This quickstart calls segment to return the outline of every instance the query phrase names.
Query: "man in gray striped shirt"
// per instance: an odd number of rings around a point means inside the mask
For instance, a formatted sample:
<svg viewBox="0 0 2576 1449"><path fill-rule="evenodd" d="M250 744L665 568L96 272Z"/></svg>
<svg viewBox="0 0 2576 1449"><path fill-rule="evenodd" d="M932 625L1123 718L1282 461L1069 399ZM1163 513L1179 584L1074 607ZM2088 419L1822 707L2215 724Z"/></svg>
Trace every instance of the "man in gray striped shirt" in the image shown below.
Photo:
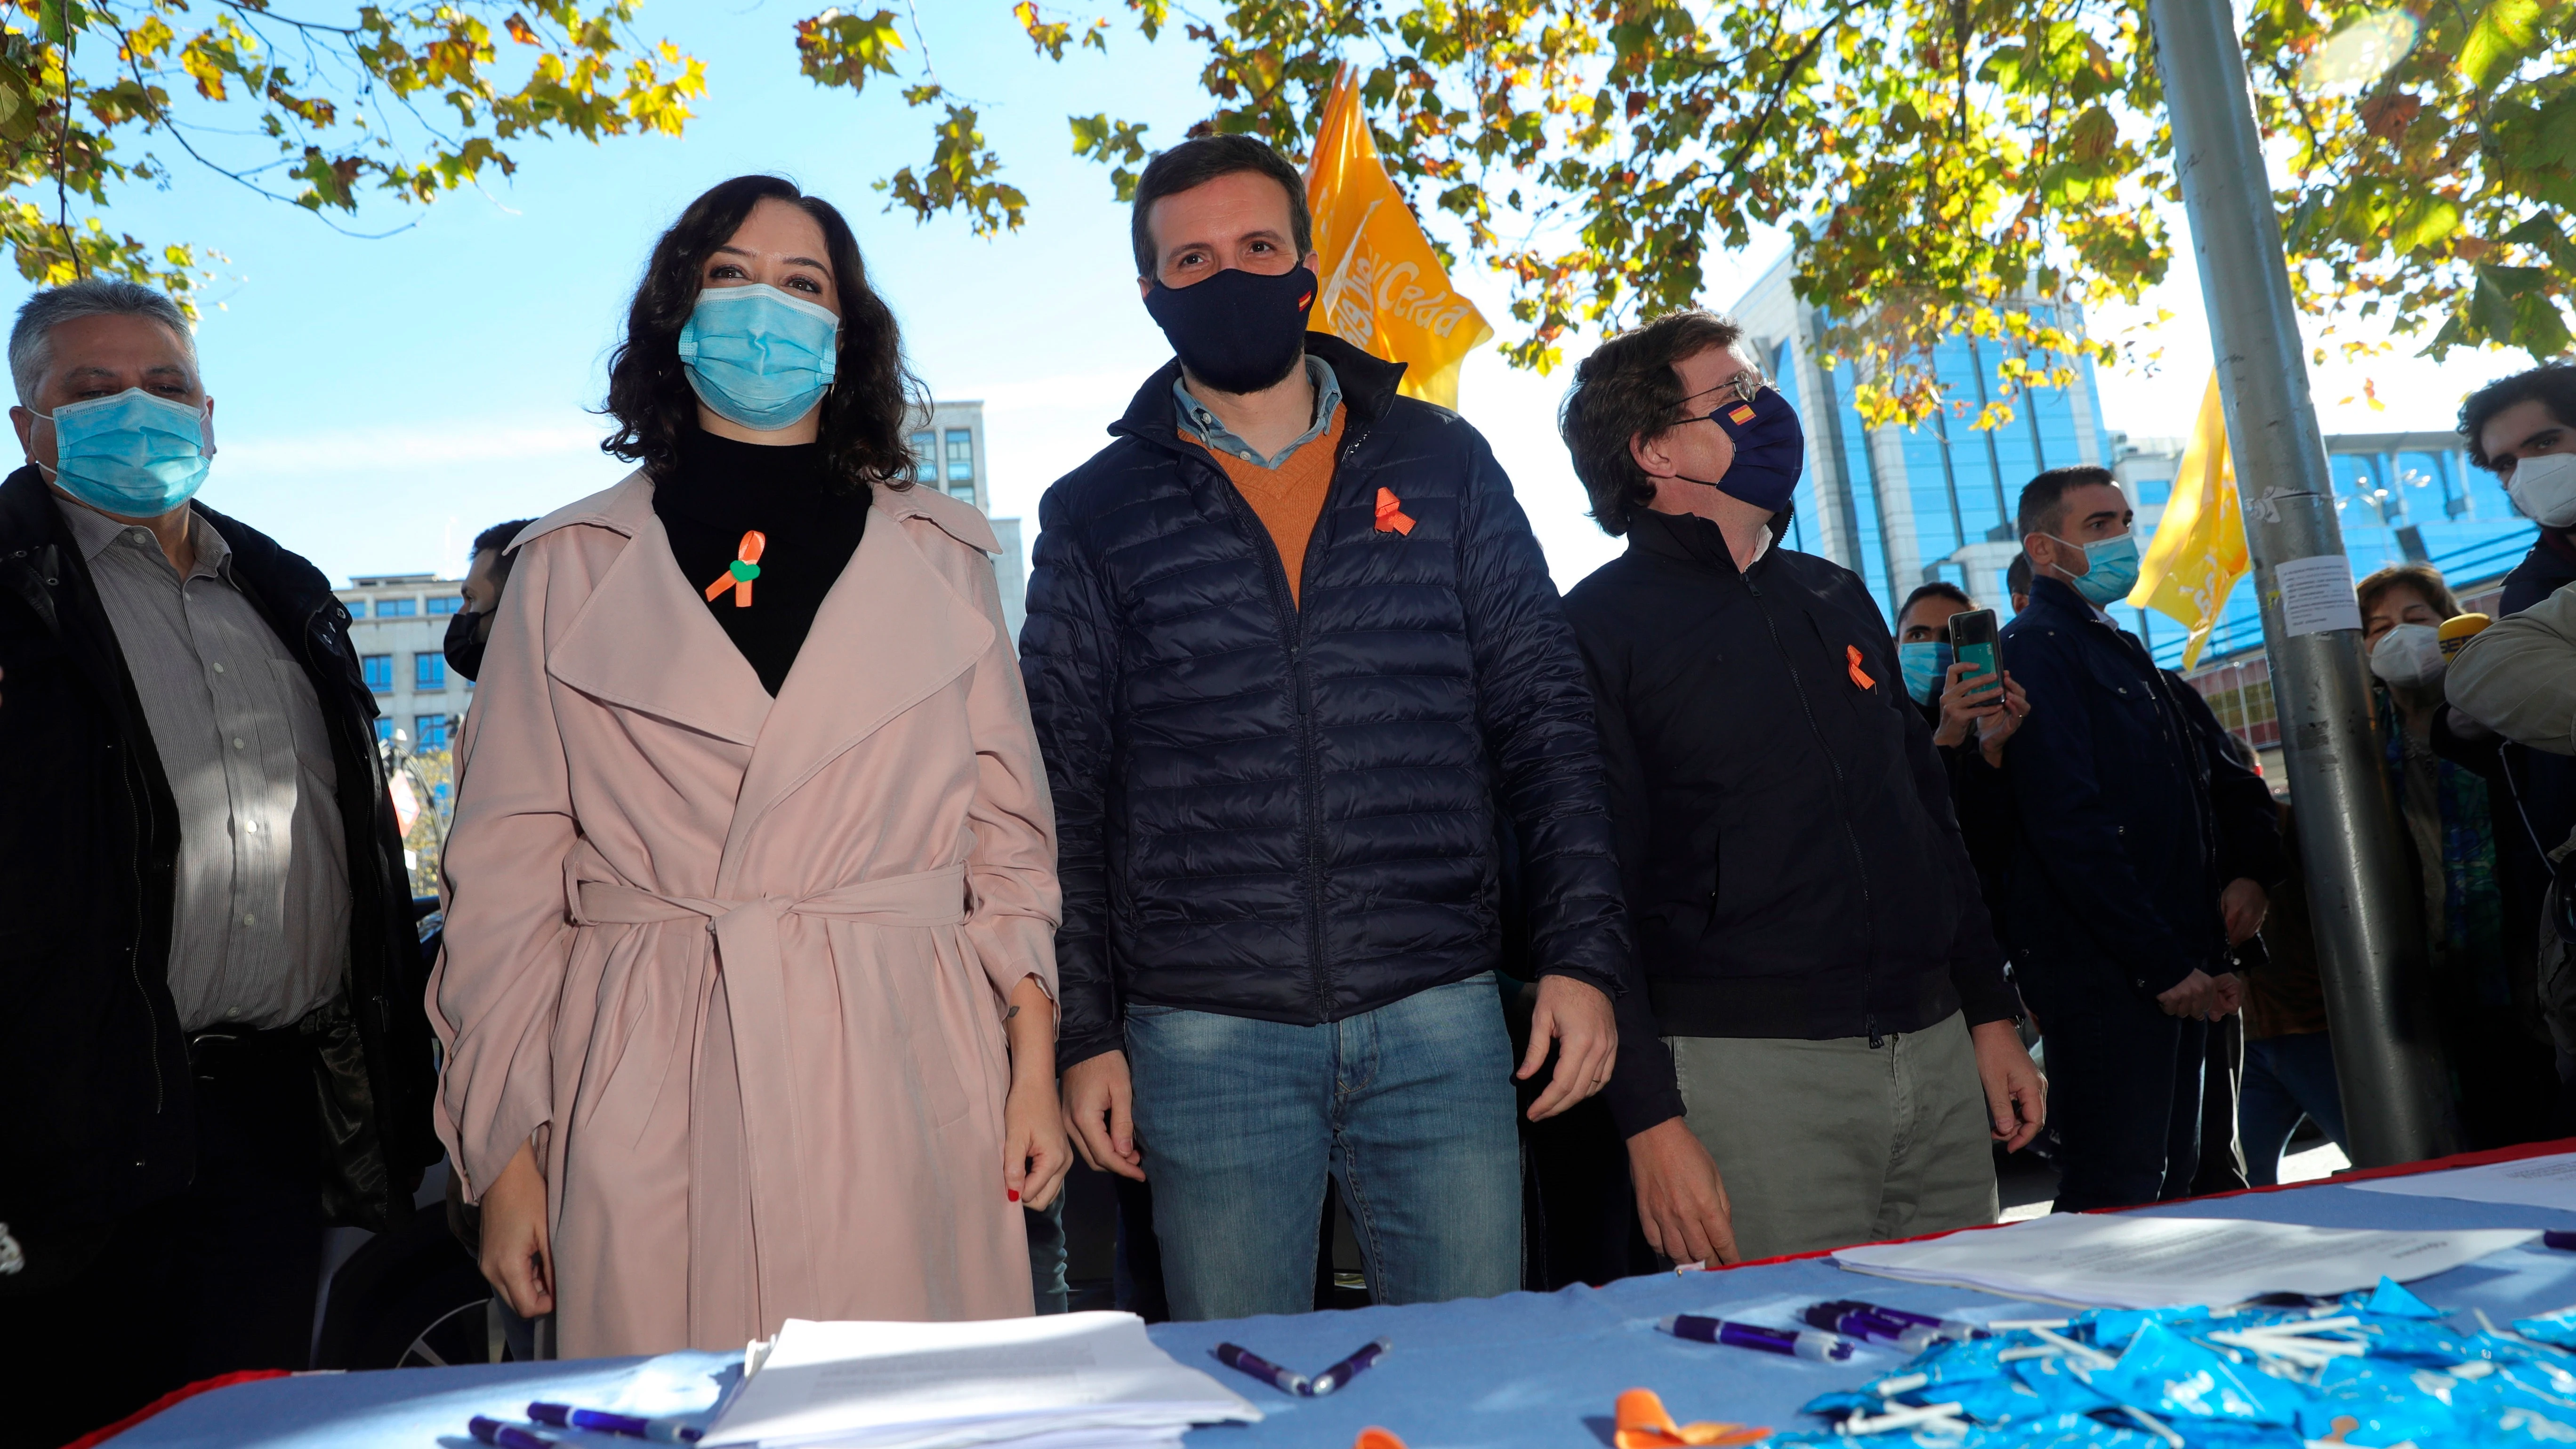
<svg viewBox="0 0 2576 1449"><path fill-rule="evenodd" d="M428 1062L402 860L374 744L373 702L357 672L343 610L318 572L259 533L191 501L213 457L212 414L185 319L165 297L132 284L89 281L37 294L21 311L8 351L19 402L11 415L29 463L0 484L0 921L0 1219L24 1250L24 1268L0 1277L0 1360L26 1373L39 1442L59 1442L114 1419L171 1386L234 1369L306 1366L327 1221L384 1227L404 1216L424 1161Z"/></svg>

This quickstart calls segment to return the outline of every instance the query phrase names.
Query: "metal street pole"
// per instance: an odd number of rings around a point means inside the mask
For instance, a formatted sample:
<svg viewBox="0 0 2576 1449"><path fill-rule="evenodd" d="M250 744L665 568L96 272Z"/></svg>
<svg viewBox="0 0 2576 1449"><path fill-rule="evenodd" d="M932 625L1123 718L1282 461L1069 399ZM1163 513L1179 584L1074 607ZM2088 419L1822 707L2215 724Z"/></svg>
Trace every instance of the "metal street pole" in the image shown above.
<svg viewBox="0 0 2576 1449"><path fill-rule="evenodd" d="M2457 1150L2443 1067L2426 1006L2427 958L2416 891L2396 834L2397 817L2384 771L2327 460L2312 400L2284 254L2229 0L2150 0L2150 18L2168 101L2180 179L2209 322L2270 663L2352 1157L2364 1167L2410 1161Z"/></svg>

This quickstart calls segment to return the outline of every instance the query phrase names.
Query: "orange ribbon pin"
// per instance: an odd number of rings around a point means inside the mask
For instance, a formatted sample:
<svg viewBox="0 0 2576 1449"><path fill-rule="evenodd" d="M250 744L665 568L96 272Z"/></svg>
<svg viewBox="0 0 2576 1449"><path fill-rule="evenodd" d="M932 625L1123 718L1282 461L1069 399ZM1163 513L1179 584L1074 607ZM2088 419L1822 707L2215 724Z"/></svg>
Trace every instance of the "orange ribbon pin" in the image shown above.
<svg viewBox="0 0 2576 1449"><path fill-rule="evenodd" d="M1771 1429L1724 1422L1697 1422L1677 1426L1656 1392L1638 1387L1622 1393L1615 1402L1616 1449L1710 1449L1753 1444L1769 1436Z"/></svg>
<svg viewBox="0 0 2576 1449"><path fill-rule="evenodd" d="M737 559L728 565L727 571L704 590L706 600L712 604L728 589L733 590L735 607L749 608L753 601L753 583L761 572L759 561L765 548L765 535L758 530L745 532L738 546Z"/></svg>
<svg viewBox="0 0 2576 1449"><path fill-rule="evenodd" d="M1849 676L1856 686L1864 690L1874 689L1876 681L1862 669L1863 653L1857 646L1847 645L1847 656Z"/></svg>
<svg viewBox="0 0 2576 1449"><path fill-rule="evenodd" d="M1400 500L1389 488L1379 487L1375 502L1375 529L1380 532L1395 532L1408 536L1416 521L1402 512Z"/></svg>

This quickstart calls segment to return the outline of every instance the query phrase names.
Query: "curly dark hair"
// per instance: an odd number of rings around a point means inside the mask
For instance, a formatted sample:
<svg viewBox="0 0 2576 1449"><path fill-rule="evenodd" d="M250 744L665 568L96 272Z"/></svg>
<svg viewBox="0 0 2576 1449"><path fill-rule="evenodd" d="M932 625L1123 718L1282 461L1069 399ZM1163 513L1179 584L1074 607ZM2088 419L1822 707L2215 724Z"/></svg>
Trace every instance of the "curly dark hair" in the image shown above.
<svg viewBox="0 0 2576 1449"><path fill-rule="evenodd" d="M2457 425L2472 464L2494 473L2504 471L2483 447L2483 431L2487 423L2508 408L2525 401L2538 401L2560 426L2576 427L2576 364L2550 363L2498 380L2466 396L2460 407Z"/></svg>
<svg viewBox="0 0 2576 1449"><path fill-rule="evenodd" d="M830 473L852 491L873 484L909 488L915 459L906 439L908 417L927 410L926 394L904 361L897 323L887 305L871 288L854 234L838 209L778 176L748 175L722 182L695 199L657 241L629 310L625 336L612 355L604 409L620 426L600 447L609 455L640 464L655 477L676 466L680 439L697 426L698 403L676 345L694 307L707 257L736 233L761 201L774 199L798 206L819 224L838 291L841 319L835 380L821 404L819 439Z"/></svg>
<svg viewBox="0 0 2576 1449"><path fill-rule="evenodd" d="M1657 485L1635 462L1630 451L1632 438L1655 438L1677 423L1685 391L1674 365L1709 349L1734 347L1743 333L1733 319L1694 308L1673 312L1605 341L1577 367L1574 384L1561 403L1557 425L1576 472L1593 505L1592 515L1604 532L1615 537L1627 533L1633 513L1651 506Z"/></svg>

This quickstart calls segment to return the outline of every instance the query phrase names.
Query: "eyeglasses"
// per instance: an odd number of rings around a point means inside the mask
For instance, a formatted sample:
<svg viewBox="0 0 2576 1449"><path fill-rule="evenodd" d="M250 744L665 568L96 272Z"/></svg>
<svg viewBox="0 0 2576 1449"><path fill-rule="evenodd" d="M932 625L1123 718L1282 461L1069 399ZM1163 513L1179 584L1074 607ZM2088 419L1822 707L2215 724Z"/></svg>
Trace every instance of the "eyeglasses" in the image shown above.
<svg viewBox="0 0 2576 1449"><path fill-rule="evenodd" d="M1715 386L1685 396L1682 402L1686 409L1693 399L1716 393L1731 392L1739 403L1750 404L1770 382L1758 367L1747 366ZM1724 411L1726 404L1722 401L1704 414L1694 414L1684 420L1700 420L1713 421L1718 413Z"/></svg>

